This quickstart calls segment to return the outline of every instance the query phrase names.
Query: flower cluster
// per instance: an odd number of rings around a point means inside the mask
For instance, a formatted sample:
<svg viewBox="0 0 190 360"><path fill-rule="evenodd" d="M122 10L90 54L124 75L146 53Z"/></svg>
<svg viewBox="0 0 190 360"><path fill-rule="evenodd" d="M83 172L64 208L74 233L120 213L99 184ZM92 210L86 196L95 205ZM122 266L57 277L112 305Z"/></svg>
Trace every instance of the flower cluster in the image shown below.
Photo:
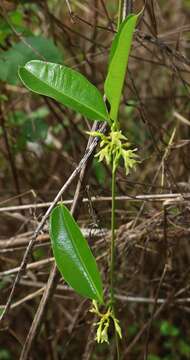
<svg viewBox="0 0 190 360"><path fill-rule="evenodd" d="M121 329L119 325L119 322L114 315L112 308L109 305L107 312L104 314L99 311L97 303L94 299L92 303L94 305L90 311L90 312L94 313L101 319L94 325L97 325L98 326L95 340L99 343L101 343L105 342L109 343L108 332L109 327L110 323L110 320L112 320L115 328L115 330L120 338L121 339L122 338Z"/></svg>
<svg viewBox="0 0 190 360"><path fill-rule="evenodd" d="M105 159L108 165L112 165L113 172L115 172L117 167L118 167L120 159L123 159L126 173L126 175L128 175L130 170L131 169L135 167L138 161L137 159L138 157L135 152L138 150L136 149L129 149L130 145L128 141L127 137L124 136L120 130L115 130L111 129L110 133L107 136L97 131L89 132L90 135L99 137L101 139L100 146L101 150L95 156L99 158L99 161L103 161Z"/></svg>

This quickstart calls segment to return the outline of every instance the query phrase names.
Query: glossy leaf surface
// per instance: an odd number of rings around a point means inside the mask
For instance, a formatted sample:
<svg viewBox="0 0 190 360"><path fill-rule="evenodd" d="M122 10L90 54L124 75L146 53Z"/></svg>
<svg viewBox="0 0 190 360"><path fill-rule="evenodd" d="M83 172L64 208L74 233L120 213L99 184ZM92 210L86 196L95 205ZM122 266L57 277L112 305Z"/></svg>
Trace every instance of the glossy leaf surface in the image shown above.
<svg viewBox="0 0 190 360"><path fill-rule="evenodd" d="M104 88L105 94L110 104L111 108L110 112L110 116L113 121L117 120L119 106L123 87L128 60L132 42L133 34L136 24L139 15L129 15L125 21L121 24L119 30L114 39L111 47L109 63L108 72L105 83Z"/></svg>
<svg viewBox="0 0 190 360"><path fill-rule="evenodd" d="M103 301L103 294L101 278L97 266L96 262L87 242L83 236L79 227L67 208L62 203L52 211L50 218L50 234L54 256L58 268L66 282L78 293L88 298L98 300L101 304Z"/></svg>
<svg viewBox="0 0 190 360"><path fill-rule="evenodd" d="M65 66L57 64L40 61L32 61L19 69L19 74L22 81L29 89L39 94L51 97L66 106L93 120L106 120L108 117L107 111L102 96L95 86L88 81L83 75L76 71Z"/></svg>

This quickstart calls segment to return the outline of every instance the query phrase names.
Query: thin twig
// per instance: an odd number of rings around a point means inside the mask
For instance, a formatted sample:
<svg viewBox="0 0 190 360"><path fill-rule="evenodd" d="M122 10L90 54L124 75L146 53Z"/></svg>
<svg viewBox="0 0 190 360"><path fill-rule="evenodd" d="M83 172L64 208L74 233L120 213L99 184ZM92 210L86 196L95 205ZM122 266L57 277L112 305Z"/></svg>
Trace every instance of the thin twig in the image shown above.
<svg viewBox="0 0 190 360"><path fill-rule="evenodd" d="M42 319L45 314L46 308L48 303L53 295L54 291L57 287L60 275L59 274L55 264L54 264L49 276L48 282L36 313L31 326L21 353L20 360L27 360L33 343L37 335L39 329L42 322ZM92 136L90 137L86 149L86 153L89 153L89 149L93 148L87 159L83 164L81 168L80 174L76 189L72 207L71 212L76 218L78 214L78 206L80 209L80 205L82 201L81 189L85 186L86 180L88 173L89 167L91 166L93 158L93 154L95 147L91 148L94 143ZM98 127L97 121L92 128L93 129ZM106 123L100 128L106 129L107 125ZM96 145L98 142L96 138Z"/></svg>
<svg viewBox="0 0 190 360"><path fill-rule="evenodd" d="M48 281L39 306L36 313L32 323L32 325L30 329L25 342L20 356L20 360L26 360L29 358L29 354L38 329L40 324L49 300L53 294L57 284L59 280L59 274L55 263L54 263L49 276Z"/></svg>
<svg viewBox="0 0 190 360"><path fill-rule="evenodd" d="M4 310L1 315L0 320L1 321L8 313L13 297L15 293L16 287L21 277L21 276L25 269L27 263L28 257L33 247L33 245L38 235L43 228L52 210L59 200L63 194L68 188L72 182L76 177L83 167L93 152L97 145L99 141L99 138L95 138L90 146L88 150L83 157L80 162L76 169L73 172L69 178L62 187L58 193L43 217L29 243L22 260L21 264L20 269L17 274L13 284L12 289L11 291ZM106 130L107 124L104 123L100 128L100 131L103 132Z"/></svg>
<svg viewBox="0 0 190 360"><path fill-rule="evenodd" d="M29 270L38 268L45 265L52 263L54 260L54 258L53 257L38 261L31 263L27 264L25 268L25 270ZM12 275L21 271L21 265L20 267L16 267L12 269L6 270L2 272L0 272L0 277L3 277Z"/></svg>
<svg viewBox="0 0 190 360"><path fill-rule="evenodd" d="M156 202L158 201L163 202L167 200L181 201L190 199L190 193L168 193L164 194L144 194L140 195L116 196L116 201L130 201L128 200L135 201L147 201ZM52 202L43 202L45 203L33 204L28 204L20 206L18 206L0 207L0 213L3 212L7 212L20 211L25 210L46 208L52 205ZM102 196L96 197L92 196L90 200L92 202L111 202L112 199L111 196ZM73 199L71 200L64 200L64 204L66 205L70 205L73 203ZM83 198L83 203L87 203L89 202L89 198ZM61 202L56 202L59 203Z"/></svg>

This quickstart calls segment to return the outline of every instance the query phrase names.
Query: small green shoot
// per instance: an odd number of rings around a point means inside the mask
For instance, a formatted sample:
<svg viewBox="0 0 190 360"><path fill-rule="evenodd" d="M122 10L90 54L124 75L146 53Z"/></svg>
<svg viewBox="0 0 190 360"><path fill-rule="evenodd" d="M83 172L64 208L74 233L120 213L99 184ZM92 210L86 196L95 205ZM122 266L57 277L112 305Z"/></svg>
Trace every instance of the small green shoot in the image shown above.
<svg viewBox="0 0 190 360"><path fill-rule="evenodd" d="M116 171L121 160L123 160L126 176L134 168L138 162L137 149L131 149L131 145L127 138L120 129L118 118L119 105L121 100L122 91L126 73L133 35L137 21L139 15L135 15L131 14L120 24L118 32L113 41L110 54L108 71L104 86L105 96L111 107L110 114L108 112L102 96L98 89L92 84L80 73L66 66L37 60L30 61L19 69L19 77L27 88L36 93L53 98L60 103L92 120L107 121L110 126L109 133L105 135L99 132L90 132L90 136L97 136L101 139L100 146L100 150L96 156L100 162L105 159L108 165L112 166L112 203L111 226L110 261L109 265L110 271L110 295L109 304L105 313L101 313L98 308L98 303L103 304L103 287L101 277L95 259L92 254L87 242L84 238L77 224L67 208L62 204L56 207L52 212L50 218L50 234L54 256L57 266L66 282L77 292L82 295L93 300L93 306L90 311L99 317L96 339L98 343L109 342L108 330L110 326L110 323L114 323L117 353L119 359L119 353L118 338L122 339L121 329L118 320L115 315L114 280L115 248L115 202L116 180Z"/></svg>

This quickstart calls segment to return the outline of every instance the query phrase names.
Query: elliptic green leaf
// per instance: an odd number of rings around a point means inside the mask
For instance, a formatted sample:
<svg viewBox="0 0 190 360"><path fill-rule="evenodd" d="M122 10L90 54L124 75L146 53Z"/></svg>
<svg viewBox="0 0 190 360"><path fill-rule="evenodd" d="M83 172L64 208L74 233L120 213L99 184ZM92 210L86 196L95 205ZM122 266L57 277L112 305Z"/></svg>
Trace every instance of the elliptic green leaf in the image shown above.
<svg viewBox="0 0 190 360"><path fill-rule="evenodd" d="M107 120L108 118L107 110L102 97L100 93L95 86L90 83L82 74L65 66L57 64L40 61L30 61L25 66L20 68L19 75L23 83L31 90L42 95L48 96L56 100L66 106L84 115L93 120Z"/></svg>
<svg viewBox="0 0 190 360"><path fill-rule="evenodd" d="M119 30L114 39L112 45L110 53L109 65L108 72L105 82L104 87L105 94L110 104L111 108L110 112L110 116L113 121L117 121L118 112L121 95L127 66L128 62L129 55L131 47L133 34L136 24L139 15L129 15L125 21L121 24Z"/></svg>
<svg viewBox="0 0 190 360"><path fill-rule="evenodd" d="M50 234L54 256L58 268L66 282L77 292L85 297L99 301L101 304L103 301L103 292L101 279L94 256L92 254L87 242L83 236L78 225L77 224L67 208L62 203L52 211L50 218Z"/></svg>

